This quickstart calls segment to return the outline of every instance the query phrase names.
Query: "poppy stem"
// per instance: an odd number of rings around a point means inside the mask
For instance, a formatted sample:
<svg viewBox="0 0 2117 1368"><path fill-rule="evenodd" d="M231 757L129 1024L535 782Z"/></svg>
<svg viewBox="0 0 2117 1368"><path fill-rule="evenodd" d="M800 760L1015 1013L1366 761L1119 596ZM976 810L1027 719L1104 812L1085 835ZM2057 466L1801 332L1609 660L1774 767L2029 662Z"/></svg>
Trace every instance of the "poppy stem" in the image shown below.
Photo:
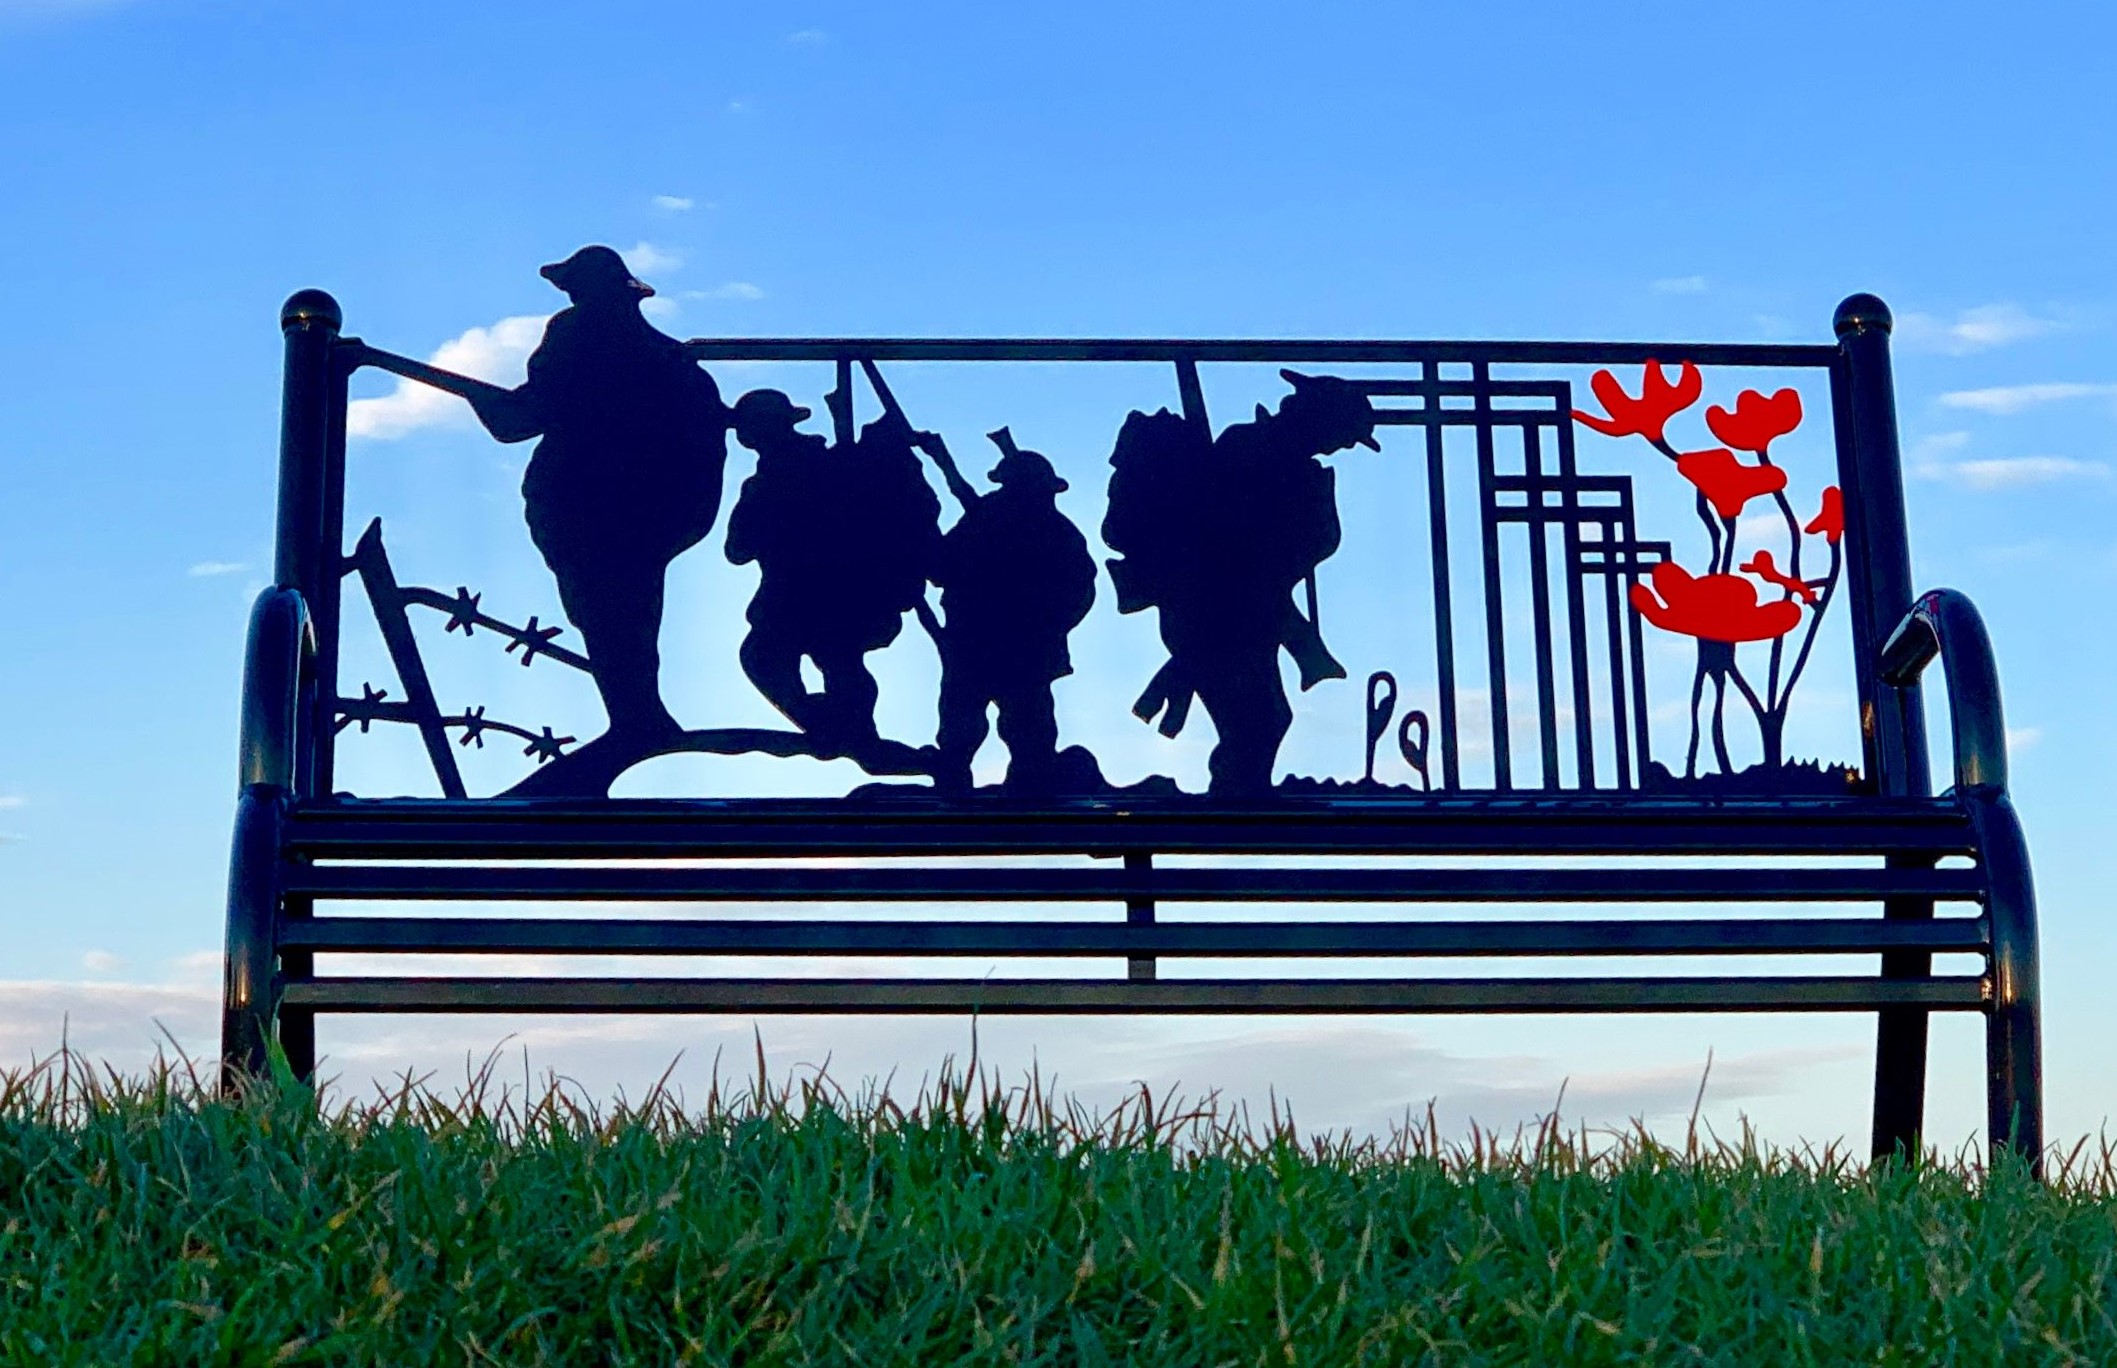
<svg viewBox="0 0 2117 1368"><path fill-rule="evenodd" d="M1691 730L1685 770L1686 781L1696 779L1696 762L1701 739L1701 726L1700 711L1706 674L1703 644L1701 641L1691 701Z"/></svg>
<svg viewBox="0 0 2117 1368"><path fill-rule="evenodd" d="M1835 587L1839 580L1843 557L1841 544L1834 542L1830 545L1831 561L1829 572L1823 582L1820 596L1811 615L1808 629L1785 684L1785 697L1779 701L1782 710L1805 666L1821 623L1833 596Z"/></svg>

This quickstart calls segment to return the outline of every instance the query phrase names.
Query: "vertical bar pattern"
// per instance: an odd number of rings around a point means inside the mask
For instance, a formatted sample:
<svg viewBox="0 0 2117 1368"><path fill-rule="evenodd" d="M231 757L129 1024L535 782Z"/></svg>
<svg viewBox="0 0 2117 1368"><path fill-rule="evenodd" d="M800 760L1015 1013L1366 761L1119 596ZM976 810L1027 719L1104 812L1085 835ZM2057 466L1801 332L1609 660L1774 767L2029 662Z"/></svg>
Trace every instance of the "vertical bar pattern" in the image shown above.
<svg viewBox="0 0 2117 1368"><path fill-rule="evenodd" d="M1425 416L1425 435L1438 700L1437 705L1444 789L1453 793L1460 788L1456 673L1445 481L1445 435L1439 386L1438 363L1428 362L1421 364L1421 399Z"/></svg>
<svg viewBox="0 0 2117 1368"><path fill-rule="evenodd" d="M1487 648L1495 791L1509 791L1513 788L1505 656L1501 565L1496 510L1496 476L1489 387L1489 366L1481 362L1474 365L1473 406L1479 476Z"/></svg>
<svg viewBox="0 0 2117 1368"><path fill-rule="evenodd" d="M1624 620L1627 613L1620 595L1620 575L1617 565L1607 562L1602 580L1604 592L1604 619L1609 670L1609 694L1612 712L1614 761L1617 787L1624 791L1632 787L1630 722L1626 704L1625 656L1623 644ZM1607 546L1614 542L1617 534L1611 523L1600 526Z"/></svg>
<svg viewBox="0 0 2117 1368"><path fill-rule="evenodd" d="M1588 657L1587 618L1580 566L1582 549L1581 526L1585 514L1581 502L1569 405L1562 396L1555 428L1560 478L1563 563L1567 568L1565 579L1577 770L1576 785L1585 791L1596 787L1592 687ZM1616 743L1621 754L1623 741Z"/></svg>
<svg viewBox="0 0 2117 1368"><path fill-rule="evenodd" d="M1540 426L1530 423L1521 429L1524 495L1526 502L1525 528L1529 536L1530 592L1538 705L1540 787L1550 792L1560 788L1556 693L1554 668L1547 518Z"/></svg>
<svg viewBox="0 0 2117 1368"><path fill-rule="evenodd" d="M1628 489L1622 499L1625 543L1624 615L1631 666L1629 675L1638 783L1644 787L1651 773L1651 739L1645 679L1645 655L1641 614L1631 608L1631 597L1639 582L1642 555L1636 525L1636 510Z"/></svg>

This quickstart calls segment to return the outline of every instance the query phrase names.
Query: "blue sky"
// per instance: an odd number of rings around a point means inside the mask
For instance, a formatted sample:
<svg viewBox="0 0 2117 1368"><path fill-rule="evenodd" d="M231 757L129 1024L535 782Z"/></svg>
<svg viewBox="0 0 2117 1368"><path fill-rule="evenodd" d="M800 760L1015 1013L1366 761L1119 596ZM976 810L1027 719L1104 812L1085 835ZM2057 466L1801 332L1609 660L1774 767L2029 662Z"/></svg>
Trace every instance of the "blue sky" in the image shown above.
<svg viewBox="0 0 2117 1368"><path fill-rule="evenodd" d="M0 0L0 256L12 265L0 333L0 1041L16 1058L57 1043L62 1015L79 1041L129 1060L158 1019L208 1045L243 613L269 561L280 299L304 284L336 291L354 334L422 357L455 340L505 370L509 340L557 299L533 269L590 240L616 244L662 289L674 334L1039 334L1827 340L1834 302L1863 288L1893 303L1916 579L1972 592L1999 642L2022 806L2044 897L2053 1134L2093 1131L2112 1109L2103 895L2117 729L2100 700L2117 651L2095 631L2117 578L2112 143L2107 66L2117 21L2102 7L1786 6L1755 12L1682 6L839 5L329 6ZM1708 1047L1717 1117L1747 1111L1779 1140L1865 1133L1866 1022L1284 1023L1219 1031L1141 1024L995 1027L987 1047L1057 1061L1090 1088L1142 1074L1258 1096L1274 1084L1316 1119L1364 1125L1431 1097L1500 1122L1547 1105L1561 1078L1587 1120L1686 1113ZM391 517L393 551L430 575L524 604L546 589L524 547L505 453L431 409L356 447L355 495ZM339 1038L347 1073L480 1051L504 1028L596 1086L747 1034L724 1025L475 1023L369 1028ZM779 1057L918 1072L967 1039L959 1025L766 1024ZM1967 1136L1978 1119L1976 1030L1956 1021L1936 1035L1934 1135ZM470 682L522 690L503 661Z"/></svg>

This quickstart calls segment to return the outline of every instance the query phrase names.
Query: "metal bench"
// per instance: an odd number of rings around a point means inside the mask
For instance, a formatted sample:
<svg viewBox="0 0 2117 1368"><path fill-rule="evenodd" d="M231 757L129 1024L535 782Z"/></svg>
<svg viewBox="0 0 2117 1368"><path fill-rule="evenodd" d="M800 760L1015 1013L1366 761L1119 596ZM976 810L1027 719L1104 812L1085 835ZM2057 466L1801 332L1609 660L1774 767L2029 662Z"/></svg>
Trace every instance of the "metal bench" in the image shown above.
<svg viewBox="0 0 2117 1368"><path fill-rule="evenodd" d="M1006 783L964 786L961 746L879 740L829 685L782 701L793 729L624 729L615 672L593 658L616 629L592 619L584 654L470 596L398 584L374 525L344 554L348 377L365 366L456 389L503 438L558 417L522 418L497 392L341 335L337 303L311 290L289 300L275 585L258 599L248 645L229 916L223 1053L230 1087L263 1070L274 1038L298 1074L314 1070L318 1016L386 1012L917 1013L1410 1013L1875 1012L1879 1022L1872 1136L1877 1158L1920 1149L1929 1012L1986 1016L1990 1141L2037 1164L2042 1149L2036 927L2029 861L2008 791L1994 655L1974 608L1946 589L1915 598L1910 581L1884 305L1856 295L1837 310L1835 345L1187 341L706 340L682 344L686 366L740 360L835 368L828 404L843 453L947 449L910 425L880 369L952 364L975 379L1023 362L1173 368L1179 411L1160 416L1160 436L1212 470L1270 470L1313 490L1318 412L1388 438L1357 461L1411 461L1430 505L1404 521L1405 554L1421 567L1419 667L1334 684L1365 723L1365 767L1318 778L1283 773L1314 746L1244 730L1278 682L1280 646L1328 677L1311 562L1306 605L1283 577L1265 587L1296 621L1267 645L1273 678L1204 682L1238 648L1191 645L1184 618L1200 600L1123 515L1134 497L1111 474L1105 544L1142 569L1118 607L1159 611L1172 662L1138 710L1180 727L1192 688L1221 733L1211 791L1104 779L1092 756L1021 737L1035 698L997 703L1014 766ZM418 607L595 678L613 725L593 742L440 708L408 609ZM1712 374L1783 371L1826 392L1834 490L1801 526L1768 449L1800 406L1757 390L1710 414L1720 454L1677 452L1663 425L1698 398L1691 362ZM606 798L610 778L644 756L683 752L854 757L878 781L845 794L797 798ZM789 971L729 977L471 977L322 973L319 955L744 956ZM1846 622L1862 752L1848 765L1799 764L1785 755L1786 698L1822 622ZM334 744L350 723L417 727L438 797L356 798L334 786ZM1300 367L1295 397L1239 434L1204 421L1200 368ZM1688 757L1680 773L1656 751L1649 634L1696 640ZM808 976L802 958L1083 962L1071 976ZM395 687L343 689L341 580L354 573L374 606ZM540 764L512 791L471 798L451 747L501 730L523 739ZM1831 973L1583 973L1594 957L1836 957ZM416 915L326 906L431 902L684 904L683 917L586 908L571 916ZM1943 661L1953 740L1954 785L1931 794L1919 678L1936 655ZM944 621L922 600L905 620L932 634L945 673L978 658L971 598L943 588ZM1734 561L1743 503L1783 510L1794 559ZM1532 976L1419 977L1407 961L1464 957L1563 961ZM1697 518L1712 556L1704 574L1660 569L1698 551L1643 535L1670 508ZM746 398L721 422L776 461L760 423L792 415ZM1405 700L1399 782L1376 777L1402 674ZM1658 448L1652 486L1613 471L1614 454ZM850 396L865 373L885 418L856 433ZM1759 736L1729 743L1724 710L1747 694ZM1576 908L1527 920L1476 915L1500 905ZM1178 460L1119 440L1116 464ZM1587 369L1607 412L1574 406ZM1639 397L1608 368L1646 366ZM1479 527L1449 526L1474 490ZM1272 783L1243 783L1261 747Z"/></svg>

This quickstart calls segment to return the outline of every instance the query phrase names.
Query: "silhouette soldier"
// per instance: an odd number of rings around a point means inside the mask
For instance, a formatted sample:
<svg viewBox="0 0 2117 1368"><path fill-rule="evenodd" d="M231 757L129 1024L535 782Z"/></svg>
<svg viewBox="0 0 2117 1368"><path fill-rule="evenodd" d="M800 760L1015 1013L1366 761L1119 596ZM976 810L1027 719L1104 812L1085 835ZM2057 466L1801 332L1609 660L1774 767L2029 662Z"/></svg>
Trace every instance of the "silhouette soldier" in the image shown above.
<svg viewBox="0 0 2117 1368"><path fill-rule="evenodd" d="M1324 647L1314 619L1298 613L1292 594L1340 544L1334 473L1316 458L1360 444L1379 450L1373 435L1376 415L1367 394L1337 377L1312 377L1288 370L1280 373L1294 388L1273 413L1259 406L1253 419L1209 439L1194 425L1167 411L1128 414L1114 450L1103 539L1121 558L1109 562L1122 613L1158 607L1160 632L1169 657L1133 708L1170 737L1181 732L1194 696L1211 717L1219 737L1209 759L1212 793L1249 796L1270 790L1277 751L1293 719L1277 663L1282 647L1296 656L1305 686L1344 673Z"/></svg>
<svg viewBox="0 0 2117 1368"><path fill-rule="evenodd" d="M641 315L639 304L653 289L633 277L617 251L590 245L540 272L571 301L551 319L528 365L528 381L514 390L467 394L487 431L503 443L541 437L522 482L526 519L535 544L556 579L562 608L583 639L592 674L608 716L610 736L646 746L679 730L659 695L659 640L667 566L707 535L717 515L726 455L727 412L711 377Z"/></svg>
<svg viewBox="0 0 2117 1368"><path fill-rule="evenodd" d="M1042 794L1058 788L1062 780L1052 685L1072 671L1067 639L1094 602L1096 567L1083 535L1057 507L1054 497L1068 487L1041 453L1020 449L1005 426L988 435L1003 455L988 475L999 487L982 495L961 478L937 435L921 434L965 510L943 538L931 577L940 589L945 624L938 640L943 668L939 705L937 787L967 793L972 759L988 733L988 707L997 706L999 735L1009 751L1008 788Z"/></svg>
<svg viewBox="0 0 2117 1368"><path fill-rule="evenodd" d="M849 448L797 429L811 414L777 390L758 390L742 396L733 410L737 438L759 455L755 472L744 481L731 516L724 550L732 564L758 563L762 577L746 613L751 627L739 650L744 672L768 700L815 741L819 754L902 771L912 748L879 737L873 716L880 691L863 658L897 639L905 613L923 608L925 585L939 547L939 502L927 484L904 424L877 420ZM824 687L811 693L800 673L804 656L814 664Z"/></svg>

